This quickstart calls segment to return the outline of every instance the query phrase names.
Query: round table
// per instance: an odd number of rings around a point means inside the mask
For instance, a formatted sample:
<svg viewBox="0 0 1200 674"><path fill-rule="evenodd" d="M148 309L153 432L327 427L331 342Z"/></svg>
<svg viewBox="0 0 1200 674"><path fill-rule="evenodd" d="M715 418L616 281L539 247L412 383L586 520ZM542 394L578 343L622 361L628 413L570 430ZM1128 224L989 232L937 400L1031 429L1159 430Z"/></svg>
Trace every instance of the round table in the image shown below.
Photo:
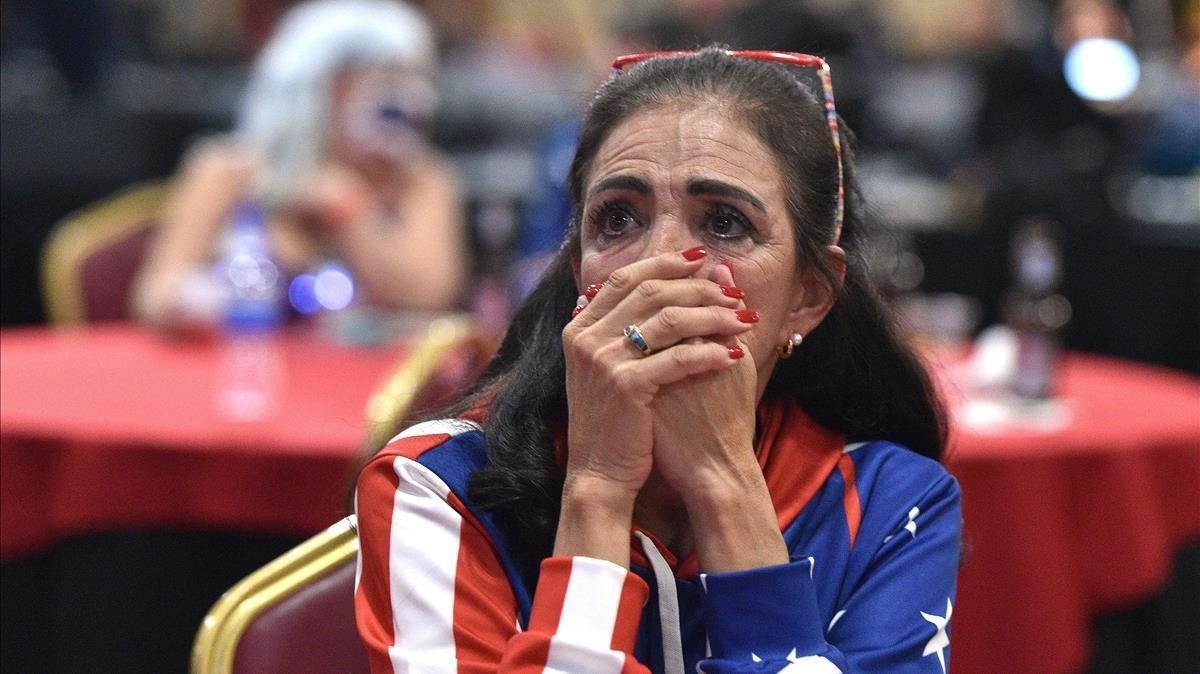
<svg viewBox="0 0 1200 674"><path fill-rule="evenodd" d="M1095 617L1151 598L1165 586L1176 550L1200 540L1200 379L1168 370L1102 357L1072 354L1062 362L1058 403L1066 410L1066 421L1057 428L1039 430L1008 426L985 432L952 422L948 465L962 487L965 527L965 553L951 631L953 670L968 673L993 671L1055 673L1080 671L1092 657L1091 626ZM960 403L951 384L947 397L953 420Z"/></svg>
<svg viewBox="0 0 1200 674"><path fill-rule="evenodd" d="M171 341L134 325L112 324L70 329L4 329L0 336L0 555L5 560L33 553L55 542L80 535L156 529L194 529L303 535L315 532L344 515L354 461L365 449L368 398L405 354L407 347L361 348L336 344L312 332L290 331L274 335L254 348L268 349L279 367L274 374L275 406L262 418L247 420L229 416L218 402L230 375L230 341Z"/></svg>

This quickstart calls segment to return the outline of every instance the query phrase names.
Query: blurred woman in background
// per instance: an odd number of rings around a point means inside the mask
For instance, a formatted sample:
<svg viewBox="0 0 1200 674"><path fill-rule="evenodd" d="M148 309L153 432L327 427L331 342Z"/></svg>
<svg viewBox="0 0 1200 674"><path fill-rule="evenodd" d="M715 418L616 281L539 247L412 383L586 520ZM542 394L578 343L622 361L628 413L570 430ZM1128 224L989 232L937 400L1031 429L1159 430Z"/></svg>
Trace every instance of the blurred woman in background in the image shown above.
<svg viewBox="0 0 1200 674"><path fill-rule="evenodd" d="M211 269L220 252L225 223L239 203L250 202L264 208L273 255L283 273L298 273L326 261L337 261L347 269L365 303L388 308L441 309L456 303L465 271L460 190L450 164L427 141L426 132L438 101L431 81L437 64L434 36L425 18L411 6L386 0L316 0L291 9L257 60L234 133L198 144L185 160L163 213L161 227L134 289L133 310L139 320L166 329L186 329L215 324L220 305Z"/></svg>

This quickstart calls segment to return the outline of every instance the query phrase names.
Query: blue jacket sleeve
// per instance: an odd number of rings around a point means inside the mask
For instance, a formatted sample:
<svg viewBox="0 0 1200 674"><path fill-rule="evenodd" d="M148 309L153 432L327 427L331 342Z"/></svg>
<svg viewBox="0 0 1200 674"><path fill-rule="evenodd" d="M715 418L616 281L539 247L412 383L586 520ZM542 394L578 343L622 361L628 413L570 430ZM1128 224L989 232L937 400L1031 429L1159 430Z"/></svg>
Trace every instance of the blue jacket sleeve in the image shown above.
<svg viewBox="0 0 1200 674"><path fill-rule="evenodd" d="M846 578L853 583L827 625L823 624L818 604L812 557L774 567L702 576L711 657L700 662L698 670L707 674L736 674L785 671L789 674L824 674L838 672L869 672L945 674L949 665L949 629L960 550L962 521L959 489L954 478L943 472L917 499L882 499L867 517L887 518L889 533L881 543L876 541L869 562L856 578Z"/></svg>

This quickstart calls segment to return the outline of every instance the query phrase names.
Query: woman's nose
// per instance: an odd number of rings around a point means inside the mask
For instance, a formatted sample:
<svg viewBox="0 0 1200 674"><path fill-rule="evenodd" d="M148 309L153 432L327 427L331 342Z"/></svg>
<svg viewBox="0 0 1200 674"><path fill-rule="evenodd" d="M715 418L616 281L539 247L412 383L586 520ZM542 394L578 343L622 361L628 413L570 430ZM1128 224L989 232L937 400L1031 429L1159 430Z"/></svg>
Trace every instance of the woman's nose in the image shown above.
<svg viewBox="0 0 1200 674"><path fill-rule="evenodd" d="M647 256L653 256L665 253L682 251L701 244L690 230L685 223L672 216L663 216L652 224Z"/></svg>

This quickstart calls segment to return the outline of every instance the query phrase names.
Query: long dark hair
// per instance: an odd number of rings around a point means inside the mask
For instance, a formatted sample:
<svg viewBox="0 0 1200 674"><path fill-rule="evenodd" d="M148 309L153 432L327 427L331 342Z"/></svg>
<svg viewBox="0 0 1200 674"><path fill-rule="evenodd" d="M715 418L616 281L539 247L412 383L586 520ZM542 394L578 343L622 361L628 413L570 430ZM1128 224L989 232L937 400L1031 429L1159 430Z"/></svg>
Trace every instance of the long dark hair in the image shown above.
<svg viewBox="0 0 1200 674"><path fill-rule="evenodd" d="M822 324L807 336L792 358L778 362L765 394L793 400L818 423L844 433L850 441L888 439L925 456L940 460L947 431L940 403L922 365L897 334L891 316L868 277L863 251L864 222L849 135L842 125L846 200L844 226L839 243L846 253L846 271L842 283L825 261L824 248L833 242L837 183L836 159L822 107L808 87L799 84L794 68L736 58L714 47L693 55L649 60L605 82L591 104L570 171L570 185L576 204L568 239L512 323L494 360L466 398L445 413L454 414L486 404L484 423L489 464L472 475L469 494L476 506L492 512L528 576L532 577L540 560L552 553L564 475L554 459L554 434L566 422L565 365L560 336L578 294L571 264L580 251L580 216L584 186L595 154L613 129L635 113L686 103L717 102L743 120L775 154L787 186L787 205L795 233L798 264L819 270L838 298Z"/></svg>

